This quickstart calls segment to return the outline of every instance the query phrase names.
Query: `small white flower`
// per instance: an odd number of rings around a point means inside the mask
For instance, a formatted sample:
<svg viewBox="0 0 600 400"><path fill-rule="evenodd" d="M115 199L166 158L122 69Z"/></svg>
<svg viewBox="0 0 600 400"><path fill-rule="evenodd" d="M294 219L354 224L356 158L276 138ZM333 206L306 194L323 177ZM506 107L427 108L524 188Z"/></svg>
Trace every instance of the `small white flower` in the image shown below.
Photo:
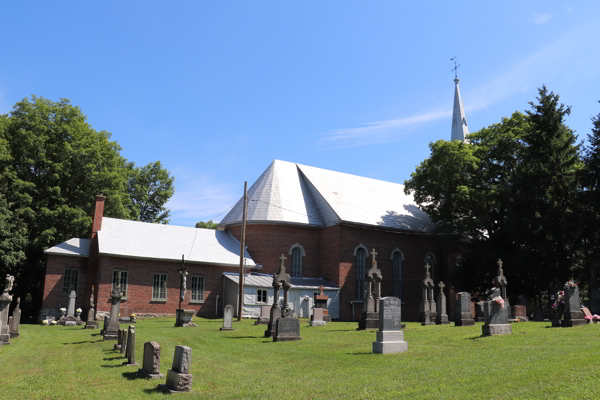
<svg viewBox="0 0 600 400"><path fill-rule="evenodd" d="M60 308L60 311L65 312L66 310L66 308L62 307L64 308Z"/></svg>
<svg viewBox="0 0 600 400"><path fill-rule="evenodd" d="M57 324L57 320L56 322L55 320L51 322L52 325L56 325Z"/></svg>
<svg viewBox="0 0 600 400"><path fill-rule="evenodd" d="M76 312L81 313L82 311L82 309L81 308L77 308L76 311Z"/></svg>
<svg viewBox="0 0 600 400"><path fill-rule="evenodd" d="M44 325L48 325L49 323L50 322L46 319L42 321L43 326Z"/></svg>

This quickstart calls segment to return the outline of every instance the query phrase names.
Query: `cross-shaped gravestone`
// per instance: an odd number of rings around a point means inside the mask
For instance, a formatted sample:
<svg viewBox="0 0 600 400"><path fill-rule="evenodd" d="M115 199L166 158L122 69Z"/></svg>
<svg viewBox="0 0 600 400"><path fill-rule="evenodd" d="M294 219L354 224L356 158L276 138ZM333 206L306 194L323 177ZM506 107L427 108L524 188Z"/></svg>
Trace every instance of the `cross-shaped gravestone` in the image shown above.
<svg viewBox="0 0 600 400"><path fill-rule="evenodd" d="M430 268L431 268L429 264L427 262L425 266L426 272L426 278L430 278Z"/></svg>
<svg viewBox="0 0 600 400"><path fill-rule="evenodd" d="M504 275L502 265L503 267L503 262L499 258L497 262L498 267L498 271L497 272L498 276L496 278L497 284L500 285L501 289L501 294L502 298L507 299L506 289L507 283L506 277Z"/></svg>
<svg viewBox="0 0 600 400"><path fill-rule="evenodd" d="M440 289L440 292L443 292L443 290L445 286L445 285L441 280L438 285Z"/></svg>
<svg viewBox="0 0 600 400"><path fill-rule="evenodd" d="M319 286L320 294L322 297L324 294L324 286L322 285Z"/></svg>
<svg viewBox="0 0 600 400"><path fill-rule="evenodd" d="M373 263L377 261L375 259L378 254L375 250L376 249L371 249L373 250L369 253L372 255L372 261Z"/></svg>
<svg viewBox="0 0 600 400"><path fill-rule="evenodd" d="M284 263L287 258L286 258L283 253L279 258L281 262L281 265L279 266L284 267Z"/></svg>

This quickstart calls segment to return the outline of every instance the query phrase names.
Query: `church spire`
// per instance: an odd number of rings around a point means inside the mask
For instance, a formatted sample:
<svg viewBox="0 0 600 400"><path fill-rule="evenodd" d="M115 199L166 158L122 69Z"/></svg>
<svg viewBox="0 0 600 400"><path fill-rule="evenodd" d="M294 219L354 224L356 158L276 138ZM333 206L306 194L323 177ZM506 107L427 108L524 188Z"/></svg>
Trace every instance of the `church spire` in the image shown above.
<svg viewBox="0 0 600 400"><path fill-rule="evenodd" d="M450 60L455 62L455 67L453 70L455 73L455 86L454 105L453 110L452 123L451 140L465 140L468 135L469 135L467 119L465 114L464 109L462 98L460 94L459 84L459 80L457 76L457 70L460 65L456 65L455 57Z"/></svg>

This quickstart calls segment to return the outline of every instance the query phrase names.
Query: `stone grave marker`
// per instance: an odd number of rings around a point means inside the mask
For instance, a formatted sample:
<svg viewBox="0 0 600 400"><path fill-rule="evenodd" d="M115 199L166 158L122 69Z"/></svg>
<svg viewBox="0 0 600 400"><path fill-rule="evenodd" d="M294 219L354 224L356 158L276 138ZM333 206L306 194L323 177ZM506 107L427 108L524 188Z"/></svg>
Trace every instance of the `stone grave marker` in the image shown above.
<svg viewBox="0 0 600 400"><path fill-rule="evenodd" d="M478 322L484 322L485 318L485 314L484 307L485 302L484 301L480 301L476 303L475 307L476 311L475 316L475 320Z"/></svg>
<svg viewBox="0 0 600 400"><path fill-rule="evenodd" d="M581 310L581 306L578 287L574 284L570 285L568 281L564 288L565 300L565 305L564 318L562 322L562 327L573 327L582 325L587 324L587 320L583 319L583 313Z"/></svg>
<svg viewBox="0 0 600 400"><path fill-rule="evenodd" d="M128 361L126 363L127 366L140 366L136 361L136 354L135 350L136 342L136 334L135 325L129 325L127 339L127 357Z"/></svg>
<svg viewBox="0 0 600 400"><path fill-rule="evenodd" d="M499 303L493 299L498 298L502 301L501 297L488 297L488 299L485 303L484 307L485 313L485 319L484 324L482 327L482 336L487 336L511 334L512 332L512 327L508 322L508 317L507 306L505 306L503 302Z"/></svg>
<svg viewBox="0 0 600 400"><path fill-rule="evenodd" d="M473 318L472 314L469 310L469 306L471 302L470 297L471 299L470 293L466 292L461 292L457 294L456 309L455 326L472 326L476 324Z"/></svg>
<svg viewBox="0 0 600 400"><path fill-rule="evenodd" d="M232 324L233 318L233 314L234 310L232 305L229 304L225 306L224 310L224 314L223 325L219 330L223 331L233 330Z"/></svg>
<svg viewBox="0 0 600 400"><path fill-rule="evenodd" d="M94 298L94 286L92 286L92 290L90 298L90 308L88 311L88 315L86 323L85 329L98 329L99 325L95 320Z"/></svg>
<svg viewBox="0 0 600 400"><path fill-rule="evenodd" d="M516 305L512 307L514 319L518 319L527 321L526 307L523 305Z"/></svg>
<svg viewBox="0 0 600 400"><path fill-rule="evenodd" d="M116 340L120 322L119 320L120 306L120 302L122 297L122 293L118 284L117 287L113 290L111 298L111 310L109 319L106 327L103 334L105 340Z"/></svg>
<svg viewBox="0 0 600 400"><path fill-rule="evenodd" d="M144 347L143 368L138 370L148 378L153 379L157 379L165 377L160 372L160 346L157 342L152 341L144 343Z"/></svg>
<svg viewBox="0 0 600 400"><path fill-rule="evenodd" d="M5 344L12 344L8 322L9 316L9 307L12 300L13 296L9 294L12 289L14 277L8 274L7 273L5 287L3 292L0 296L0 343Z"/></svg>
<svg viewBox="0 0 600 400"><path fill-rule="evenodd" d="M433 298L434 286L433 280L431 278L429 270L430 268L429 264L425 264L425 278L422 282L422 294L423 296L420 308L421 325L425 326L435 324L433 315L435 307L435 302Z"/></svg>
<svg viewBox="0 0 600 400"><path fill-rule="evenodd" d="M63 321L63 325L66 326L73 326L77 325L77 319L74 314L75 314L75 308L76 294L75 290L71 290L70 295L69 293L69 298L67 310L67 315L65 319Z"/></svg>
<svg viewBox="0 0 600 400"><path fill-rule="evenodd" d="M266 331L265 332L265 337L274 337L276 334L276 323L278 319L286 316L290 316L290 312L288 301L288 291L291 286L291 279L288 273L286 275L284 263L287 258L282 254L279 258L281 262L279 273L273 276L273 281L272 285L274 289L274 302L270 311L270 320ZM284 292L284 308L282 310L279 304L279 289L283 286Z"/></svg>
<svg viewBox="0 0 600 400"><path fill-rule="evenodd" d="M12 320L10 324L9 323L10 329L10 337L12 338L21 336L20 335L20 321L21 317L20 302L20 297L18 297L15 309L13 311Z"/></svg>
<svg viewBox="0 0 600 400"><path fill-rule="evenodd" d="M165 385L159 385L163 390L169 393L184 392L190 392L192 389L192 376L189 369L191 364L192 352L192 348L185 346L176 346L173 360L172 369L168 369L166 383Z"/></svg>
<svg viewBox="0 0 600 400"><path fill-rule="evenodd" d="M313 308L313 313L312 318L310 322L310 326L324 326L327 324L325 320L324 322L323 316L324 318L324 310L321 308Z"/></svg>
<svg viewBox="0 0 600 400"><path fill-rule="evenodd" d="M583 312L584 316L584 318L587 317L591 317L593 316L589 309L586 307L582 307L581 310Z"/></svg>
<svg viewBox="0 0 600 400"><path fill-rule="evenodd" d="M122 347L123 337L123 329L119 329L117 335L117 343L113 346L113 350L116 351L120 351Z"/></svg>
<svg viewBox="0 0 600 400"><path fill-rule="evenodd" d="M395 297L385 297L380 299L379 312L379 331L376 332L376 340L372 345L372 352L378 354L399 353L407 350L407 344L404 340L404 332L401 331L401 300Z"/></svg>
<svg viewBox="0 0 600 400"><path fill-rule="evenodd" d="M269 323L271 306L266 305L268 306L261 306L260 310L260 315L255 322L255 325L265 324Z"/></svg>
<svg viewBox="0 0 600 400"><path fill-rule="evenodd" d="M378 319L379 315L378 310L379 304L378 302L381 298L381 288L382 274L380 269L378 269L376 258L378 254L373 248L370 253L372 256L372 267L367 272L365 278L365 290L363 304L363 309L357 330L372 329L377 329L379 323Z"/></svg>
<svg viewBox="0 0 600 400"><path fill-rule="evenodd" d="M120 350L121 354L125 357L127 356L127 352L128 336L128 332L127 330L123 330L122 335L122 344Z"/></svg>
<svg viewBox="0 0 600 400"><path fill-rule="evenodd" d="M300 333L300 321L295 318L279 318L276 323L276 331L275 335L273 339L274 342L285 341L292 341L301 340Z"/></svg>
<svg viewBox="0 0 600 400"><path fill-rule="evenodd" d="M326 322L331 322L331 315L329 315L328 310L328 296L324 294L324 286L320 284L319 289L320 293L316 295L314 300L315 308L322 308L323 310L323 320Z"/></svg>
<svg viewBox="0 0 600 400"><path fill-rule="evenodd" d="M446 325L450 323L448 320L448 315L446 312L446 295L444 292L445 287L444 282L440 281L441 282L437 284L440 289L440 293L438 295L438 305L440 310L437 313L435 322L439 325Z"/></svg>

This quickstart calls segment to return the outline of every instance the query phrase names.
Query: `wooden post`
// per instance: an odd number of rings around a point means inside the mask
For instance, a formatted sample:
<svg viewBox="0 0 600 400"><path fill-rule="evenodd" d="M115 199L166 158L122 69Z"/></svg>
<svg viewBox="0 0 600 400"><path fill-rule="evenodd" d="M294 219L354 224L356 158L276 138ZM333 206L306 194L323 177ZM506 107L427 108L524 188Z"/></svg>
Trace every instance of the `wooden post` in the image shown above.
<svg viewBox="0 0 600 400"><path fill-rule="evenodd" d="M243 217L241 233L241 238L240 242L241 246L240 251L240 261L239 284L238 314L237 319L240 322L242 318L243 301L244 285L244 270L245 248L245 233L247 213L247 180L244 184L243 211Z"/></svg>

